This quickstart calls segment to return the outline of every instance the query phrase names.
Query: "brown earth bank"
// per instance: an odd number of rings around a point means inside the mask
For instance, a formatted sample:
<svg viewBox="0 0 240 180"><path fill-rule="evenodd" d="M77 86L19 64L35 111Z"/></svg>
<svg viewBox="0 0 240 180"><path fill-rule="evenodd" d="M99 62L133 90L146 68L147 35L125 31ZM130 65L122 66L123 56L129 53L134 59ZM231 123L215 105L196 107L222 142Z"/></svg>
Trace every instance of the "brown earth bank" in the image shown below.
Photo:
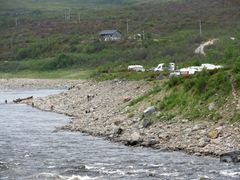
<svg viewBox="0 0 240 180"><path fill-rule="evenodd" d="M73 116L73 120L67 125L57 130L64 130L77 131L96 136L102 136L116 142L121 142L126 145L151 147L166 150L178 150L197 155L211 155L218 156L224 153L240 150L240 124L232 124L226 121L214 122L206 120L202 121L191 121L187 119L175 117L168 121L157 121L151 122L147 120L150 113L160 113L147 102L140 102L134 115L129 114L129 102L137 97L142 95L151 89L152 83L141 81L121 81L117 80L101 82L87 81L47 80L42 80L14 79L12 80L0 80L1 85L0 88L4 88L30 87L34 88L39 87L60 87L67 86L68 90L59 94L49 96L42 98L35 98L27 100L23 102L45 111L51 111L68 115Z"/></svg>

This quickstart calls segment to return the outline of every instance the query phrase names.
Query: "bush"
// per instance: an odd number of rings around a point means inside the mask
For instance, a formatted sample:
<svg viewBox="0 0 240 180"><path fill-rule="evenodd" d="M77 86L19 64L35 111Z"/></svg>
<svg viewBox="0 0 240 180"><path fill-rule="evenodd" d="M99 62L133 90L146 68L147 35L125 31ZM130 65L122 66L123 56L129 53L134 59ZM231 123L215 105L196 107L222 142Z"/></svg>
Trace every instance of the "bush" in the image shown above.
<svg viewBox="0 0 240 180"><path fill-rule="evenodd" d="M22 70L24 70L24 68L21 64L20 62L12 62L14 61L6 62L1 62L0 60L0 71L3 72L16 72Z"/></svg>
<svg viewBox="0 0 240 180"><path fill-rule="evenodd" d="M195 80L195 89L194 89L196 94L199 94L197 95L204 93L207 87L207 84L209 77L205 75L202 75L198 76Z"/></svg>
<svg viewBox="0 0 240 180"><path fill-rule="evenodd" d="M64 68L71 67L75 64L75 58L72 56L68 56L64 54L62 54L58 56L55 60L54 62L53 60L53 66L60 69L60 68Z"/></svg>
<svg viewBox="0 0 240 180"><path fill-rule="evenodd" d="M234 63L232 68L234 73L238 74L239 73L240 75L240 56L235 63Z"/></svg>
<svg viewBox="0 0 240 180"><path fill-rule="evenodd" d="M186 91L190 91L195 85L195 83L194 79L187 79L186 81L185 79L183 86L184 86L184 90Z"/></svg>
<svg viewBox="0 0 240 180"><path fill-rule="evenodd" d="M20 60L26 59L29 58L35 58L40 57L45 53L51 51L54 45L54 44L55 43L47 41L49 42L38 42L26 48L22 48L18 49L16 56L17 59Z"/></svg>
<svg viewBox="0 0 240 180"><path fill-rule="evenodd" d="M239 112L235 112L231 120L231 122L235 123L235 122L239 123L240 121L240 113Z"/></svg>
<svg viewBox="0 0 240 180"><path fill-rule="evenodd" d="M184 78L182 77L174 77L170 78L167 82L167 86L170 88L172 88L181 84L184 82Z"/></svg>
<svg viewBox="0 0 240 180"><path fill-rule="evenodd" d="M105 49L105 44L97 41L97 42L92 43L92 44L85 47L85 52L90 54L97 53Z"/></svg>
<svg viewBox="0 0 240 180"><path fill-rule="evenodd" d="M240 89L240 74L236 74L235 78L236 80L236 84L235 85L237 89Z"/></svg>

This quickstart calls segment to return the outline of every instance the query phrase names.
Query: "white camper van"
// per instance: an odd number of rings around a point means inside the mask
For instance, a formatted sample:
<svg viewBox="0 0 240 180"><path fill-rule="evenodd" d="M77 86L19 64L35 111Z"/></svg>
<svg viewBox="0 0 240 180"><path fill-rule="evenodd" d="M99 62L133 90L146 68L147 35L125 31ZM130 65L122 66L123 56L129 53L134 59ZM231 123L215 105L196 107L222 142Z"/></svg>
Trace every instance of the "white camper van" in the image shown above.
<svg viewBox="0 0 240 180"><path fill-rule="evenodd" d="M145 70L143 66L141 65L130 65L129 67L128 65L128 70L131 71L141 72L145 72Z"/></svg>
<svg viewBox="0 0 240 180"><path fill-rule="evenodd" d="M174 71L175 69L175 63L170 63L168 64L162 63L160 64L155 68L154 69L155 72L164 71L165 70Z"/></svg>

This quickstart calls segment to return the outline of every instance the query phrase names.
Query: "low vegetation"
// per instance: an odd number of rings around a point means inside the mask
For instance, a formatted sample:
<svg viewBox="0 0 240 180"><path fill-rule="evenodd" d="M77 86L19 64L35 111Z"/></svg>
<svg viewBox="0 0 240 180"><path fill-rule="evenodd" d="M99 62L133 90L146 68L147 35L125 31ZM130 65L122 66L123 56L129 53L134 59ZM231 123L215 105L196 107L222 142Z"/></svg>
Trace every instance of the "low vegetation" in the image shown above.
<svg viewBox="0 0 240 180"><path fill-rule="evenodd" d="M208 108L209 104L213 102L215 103L215 106L221 107L226 102L221 102L231 94L232 87L231 85L230 76L228 72L223 70L217 71L204 71L198 74L191 77L187 77L175 78L170 79L167 84L168 88L170 87L170 94L163 98L164 99L157 104L160 110L173 111L179 111L179 113L185 114L187 117L192 118L202 117L207 115L211 113L215 114L214 110L211 112ZM209 113L205 112L209 111Z"/></svg>

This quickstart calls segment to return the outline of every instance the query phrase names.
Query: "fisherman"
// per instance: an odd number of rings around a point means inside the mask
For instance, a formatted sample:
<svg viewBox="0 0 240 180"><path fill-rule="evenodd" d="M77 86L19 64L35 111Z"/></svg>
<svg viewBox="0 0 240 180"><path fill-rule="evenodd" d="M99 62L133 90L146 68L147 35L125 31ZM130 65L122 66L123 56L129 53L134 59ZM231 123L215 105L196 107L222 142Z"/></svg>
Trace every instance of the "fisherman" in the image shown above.
<svg viewBox="0 0 240 180"><path fill-rule="evenodd" d="M51 108L51 111L53 111L54 107L52 104L50 108Z"/></svg>
<svg viewBox="0 0 240 180"><path fill-rule="evenodd" d="M7 102L9 101L5 100L5 104L9 103Z"/></svg>

